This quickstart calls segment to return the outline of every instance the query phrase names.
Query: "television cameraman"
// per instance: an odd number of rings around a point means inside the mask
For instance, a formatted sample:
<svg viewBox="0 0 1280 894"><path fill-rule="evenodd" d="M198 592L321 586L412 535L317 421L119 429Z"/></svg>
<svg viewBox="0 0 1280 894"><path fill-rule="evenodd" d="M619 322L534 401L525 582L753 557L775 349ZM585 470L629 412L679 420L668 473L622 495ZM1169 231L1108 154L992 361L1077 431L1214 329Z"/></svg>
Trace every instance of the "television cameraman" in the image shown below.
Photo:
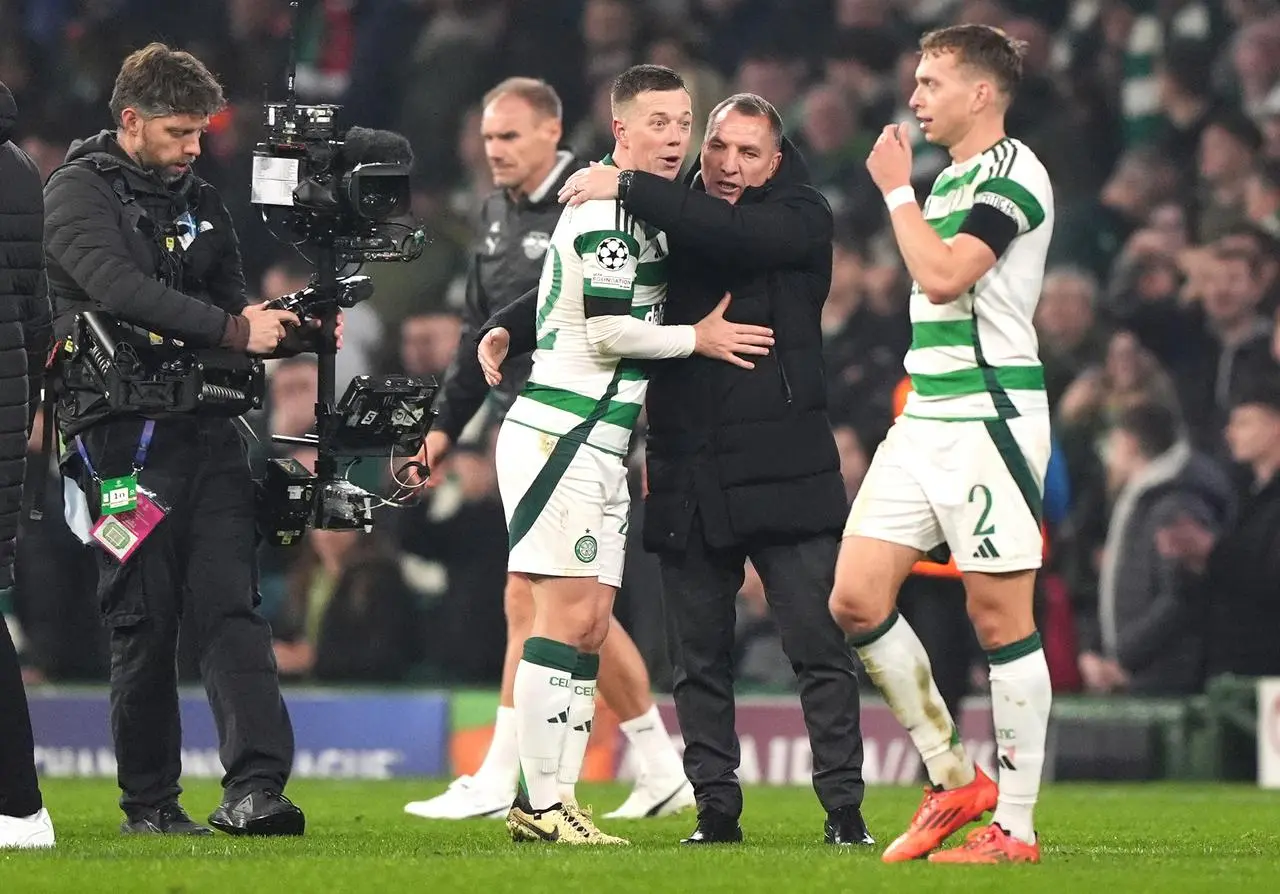
<svg viewBox="0 0 1280 894"><path fill-rule="evenodd" d="M175 653L181 615L192 612L200 669L219 736L224 795L208 824L236 835L301 835L304 814L283 795L295 752L292 726L279 687L268 624L258 613L254 490L245 444L230 418L203 412L138 412L116 405L87 372L86 336L75 321L79 313L96 310L117 333L141 333L150 344L166 341L188 349L223 349L229 360L297 353L309 347L295 314L249 305L237 242L229 214L215 190L192 171L209 118L225 105L220 83L197 58L154 42L125 59L109 102L117 128L76 143L45 186L45 248L58 344L57 415L65 446L63 474L78 485L96 522L104 491L128 487L127 499L151 491L169 512L122 562L99 548L98 600L110 635L112 724L125 833L211 835L212 830L192 821L179 804L180 730Z"/></svg>

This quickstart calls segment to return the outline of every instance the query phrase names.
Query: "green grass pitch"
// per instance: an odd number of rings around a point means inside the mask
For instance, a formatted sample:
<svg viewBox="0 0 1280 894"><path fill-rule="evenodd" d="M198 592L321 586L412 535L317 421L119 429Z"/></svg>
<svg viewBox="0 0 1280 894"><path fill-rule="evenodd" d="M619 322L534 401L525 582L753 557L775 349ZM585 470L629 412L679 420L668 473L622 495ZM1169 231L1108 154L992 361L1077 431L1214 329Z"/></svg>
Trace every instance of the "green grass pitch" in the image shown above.
<svg viewBox="0 0 1280 894"><path fill-rule="evenodd" d="M301 839L246 840L227 837L175 840L121 837L114 784L96 780L47 780L43 786L59 839L54 852L0 852L0 893L15 894L131 892L440 892L444 894L614 892L799 892L946 891L1086 892L1090 894L1190 891L1280 891L1280 795L1243 786L1153 784L1052 786L1044 793L1039 812L1044 862L1041 866L953 867L926 864L883 865L877 850L840 851L821 844L822 814L811 791L804 788L751 788L746 793L744 846L684 849L677 840L692 829L692 815L659 820L601 822L603 829L632 838L631 848L585 849L510 843L500 821L429 822L402 814L403 803L442 791L443 783L406 780L384 782L296 781L288 792L307 813L308 833ZM920 796L917 788L870 788L864 813L882 848L905 826ZM202 822L217 801L217 785L202 781L190 784L182 799L192 816ZM600 815L623 800L625 786L581 786L581 795Z"/></svg>

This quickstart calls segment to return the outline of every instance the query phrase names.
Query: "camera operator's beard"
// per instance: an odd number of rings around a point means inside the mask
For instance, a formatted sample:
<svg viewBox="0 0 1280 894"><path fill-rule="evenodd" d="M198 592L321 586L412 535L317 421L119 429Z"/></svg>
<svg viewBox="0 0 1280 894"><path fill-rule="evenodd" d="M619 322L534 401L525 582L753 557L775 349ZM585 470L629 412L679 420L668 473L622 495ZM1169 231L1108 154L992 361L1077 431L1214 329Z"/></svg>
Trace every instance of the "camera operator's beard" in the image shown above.
<svg viewBox="0 0 1280 894"><path fill-rule="evenodd" d="M167 185L171 185L179 180L189 172L192 160L188 159L177 164L183 165L182 170L175 170L175 164L164 164L156 162L144 143L134 156L135 161L144 169L155 174Z"/></svg>

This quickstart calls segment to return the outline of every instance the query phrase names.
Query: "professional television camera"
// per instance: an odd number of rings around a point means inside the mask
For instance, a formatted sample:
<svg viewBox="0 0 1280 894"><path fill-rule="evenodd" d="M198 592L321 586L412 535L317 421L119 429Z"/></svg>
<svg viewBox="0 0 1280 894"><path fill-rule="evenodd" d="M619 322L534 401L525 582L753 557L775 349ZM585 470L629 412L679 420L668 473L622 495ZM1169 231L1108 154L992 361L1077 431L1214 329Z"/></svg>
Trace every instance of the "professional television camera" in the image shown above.
<svg viewBox="0 0 1280 894"><path fill-rule="evenodd" d="M294 460L272 460L258 485L259 523L267 540L281 546L298 542L307 527L368 530L373 524L372 509L390 502L361 489L338 474L338 457L413 455L430 425L437 382L411 377L359 377L352 381L340 402L335 403L335 328L339 308L350 308L372 296L373 283L364 276L338 277L350 265L373 261L412 261L421 255L426 239L423 229L395 219L409 215L411 148L405 136L355 126L340 135L336 119L341 106L299 104L295 95L297 0L290 3L293 20L286 102L264 104L265 137L254 152L251 199L274 234L305 253L316 272L307 288L270 303L320 324L316 434L302 437L272 436L275 442L315 447L317 456L314 474Z"/></svg>

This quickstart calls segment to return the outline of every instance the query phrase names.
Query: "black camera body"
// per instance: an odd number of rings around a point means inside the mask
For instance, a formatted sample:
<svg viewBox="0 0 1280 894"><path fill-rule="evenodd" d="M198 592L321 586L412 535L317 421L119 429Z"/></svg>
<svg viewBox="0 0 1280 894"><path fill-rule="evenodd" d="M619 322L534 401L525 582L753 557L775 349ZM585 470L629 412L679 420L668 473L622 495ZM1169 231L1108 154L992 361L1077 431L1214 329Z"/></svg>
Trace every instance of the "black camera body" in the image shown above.
<svg viewBox="0 0 1280 894"><path fill-rule="evenodd" d="M392 220L409 214L412 151L406 138L392 132L353 127L340 135L336 118L341 106L270 102L264 106L265 137L254 152L250 201L261 208L268 226L285 229L298 242L332 246L340 262L414 260L425 245L424 231ZM397 238L396 233L406 231L407 235Z"/></svg>
<svg viewBox="0 0 1280 894"><path fill-rule="evenodd" d="M297 103L295 85L298 0L290 0L292 27L286 101L263 105L264 138L255 148L250 198L273 233L305 255L317 271L306 288L268 303L319 324L316 434L302 437L273 436L273 442L316 449L314 473L294 459L273 459L258 484L259 529L267 541L282 546L299 542L307 527L368 531L374 523L373 510L390 502L365 491L338 474L338 457L390 457L415 454L430 426L437 385L435 379L356 377L339 403L335 403L336 322L340 309L353 307L372 296L373 284L367 276L338 276L349 264L385 261L411 261L420 256L427 240L423 228L404 222L410 216L410 173L414 156L408 139L394 132L352 127L340 134L337 121L341 106Z"/></svg>
<svg viewBox="0 0 1280 894"><path fill-rule="evenodd" d="M320 448L344 457L371 457L414 454L428 431L435 415L431 409L438 389L436 383L405 376L372 377L363 375L352 380L334 412L328 416L317 434L299 437L275 436L276 442ZM270 544L287 547L298 542L309 525L322 529L369 530L374 522L372 513L381 500L343 478L313 474L294 458L269 460L264 478L258 482L258 515L260 531Z"/></svg>
<svg viewBox="0 0 1280 894"><path fill-rule="evenodd" d="M263 406L265 377L262 361L241 353L219 349L191 349L168 340L151 337L118 320L93 310L76 314L74 334L64 345L71 361L78 356L84 362L67 364L65 376L87 376L92 381L82 382L101 395L113 411L151 416L194 413L202 415L234 417Z"/></svg>
<svg viewBox="0 0 1280 894"><path fill-rule="evenodd" d="M321 317L324 312L334 307L351 308L372 296L374 288L372 280L368 276L354 275L337 280L337 291L327 293L320 290L313 284L295 292L267 301L267 307L292 312L303 322Z"/></svg>

